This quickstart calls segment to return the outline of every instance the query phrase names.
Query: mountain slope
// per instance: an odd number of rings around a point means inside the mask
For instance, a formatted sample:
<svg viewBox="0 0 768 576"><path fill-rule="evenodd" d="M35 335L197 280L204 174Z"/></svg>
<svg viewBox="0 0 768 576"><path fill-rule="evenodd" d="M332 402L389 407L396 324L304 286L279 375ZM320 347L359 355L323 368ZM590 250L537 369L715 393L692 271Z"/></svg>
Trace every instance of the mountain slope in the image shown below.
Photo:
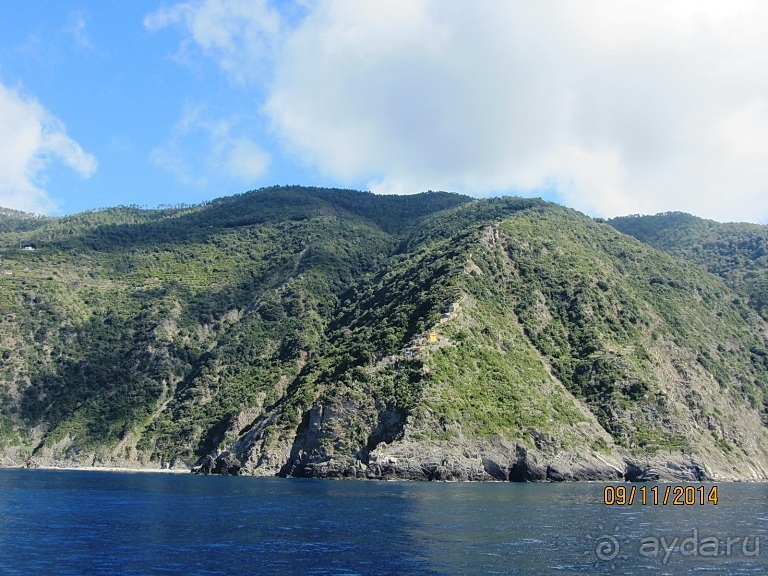
<svg viewBox="0 0 768 576"><path fill-rule="evenodd" d="M284 426L274 423L275 414L265 414L233 448L253 473L275 473L275 459L261 460L263 453L282 453L283 474L377 476L380 472L412 478L616 478L616 471L638 478L659 474L692 479L710 474L756 478L765 476L763 409L767 373L759 352L765 349L764 324L717 280L694 266L687 267L573 211L514 199L461 206L416 236L429 239L409 245L408 258L390 259L381 273L359 288L329 338L333 347L301 383L303 401L286 412L304 414L295 441L287 451L297 419ZM423 344L417 352L397 350L419 333L432 328L449 343ZM454 236L449 233L466 213L486 210L472 216L475 223ZM357 344L363 350L351 359L339 352Z"/></svg>
<svg viewBox="0 0 768 576"><path fill-rule="evenodd" d="M755 309L764 319L768 319L768 226L746 223L721 223L678 212L670 212L651 216L630 216L611 219L607 222L623 233L631 235L645 243L676 256L702 265L709 271L721 277Z"/></svg>
<svg viewBox="0 0 768 576"><path fill-rule="evenodd" d="M148 458L163 458L162 434L173 436L175 457L179 436L187 439L182 455L194 461L214 429L236 405L247 403L284 370L289 378L319 336L340 292L392 252L398 237L382 230L375 221L389 210L372 195L348 191L284 188L226 198L201 206L149 211L128 207L45 220L42 227L0 235L3 257L0 336L6 356L2 366L4 428L17 427L16 435L27 436L22 451L41 459L108 460L136 457L136 445L149 427L154 443ZM420 202L418 209L402 210L385 221L393 230L417 221L422 214L469 200L456 195L426 194L409 202ZM185 398L192 412L182 411ZM202 379L202 401L196 397ZM362 218L356 212L365 211L370 217Z"/></svg>
<svg viewBox="0 0 768 576"><path fill-rule="evenodd" d="M157 211L123 208L52 221L36 229L0 235L6 269L0 338L4 341L2 434L6 462L21 463L29 457L40 463L187 467L262 475L435 479L515 479L765 478L768 474L765 419L768 378L765 322L717 277L658 251L574 211L538 200L511 198L479 200L439 193L400 197L314 189L274 188L196 206Z"/></svg>

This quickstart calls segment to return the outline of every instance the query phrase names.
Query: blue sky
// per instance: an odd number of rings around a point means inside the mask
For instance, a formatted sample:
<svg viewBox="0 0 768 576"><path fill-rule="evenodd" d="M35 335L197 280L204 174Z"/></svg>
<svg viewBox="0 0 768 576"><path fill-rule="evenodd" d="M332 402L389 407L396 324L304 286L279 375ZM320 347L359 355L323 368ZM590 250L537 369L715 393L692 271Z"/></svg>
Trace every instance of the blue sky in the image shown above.
<svg viewBox="0 0 768 576"><path fill-rule="evenodd" d="M14 5L13 17L0 19L0 83L23 100L36 102L65 126L65 134L95 159L96 167L91 174L67 163L60 155L42 151L46 166L37 172L33 186L46 192L45 198L23 195L19 208L56 213L66 213L119 204L157 205L161 203L191 203L276 183L335 183L293 159L283 160L257 109L265 94L258 85L241 86L230 81L213 61L193 54L184 62L181 56L181 35L175 30L149 31L144 23L145 17L160 8L159 2L98 1L79 4L74 2L38 2ZM230 169L216 148L230 146L239 138L258 143L271 158L264 170Z"/></svg>
<svg viewBox="0 0 768 576"><path fill-rule="evenodd" d="M682 210L714 219L766 222L768 211L768 52L764 39L768 12L761 2L691 0L494 2L325 0L45 1L22 3L0 2L0 206L57 215L119 204L157 205L196 202L277 183L348 187L383 193L407 193L443 189L481 196L504 194L540 195L597 216Z"/></svg>

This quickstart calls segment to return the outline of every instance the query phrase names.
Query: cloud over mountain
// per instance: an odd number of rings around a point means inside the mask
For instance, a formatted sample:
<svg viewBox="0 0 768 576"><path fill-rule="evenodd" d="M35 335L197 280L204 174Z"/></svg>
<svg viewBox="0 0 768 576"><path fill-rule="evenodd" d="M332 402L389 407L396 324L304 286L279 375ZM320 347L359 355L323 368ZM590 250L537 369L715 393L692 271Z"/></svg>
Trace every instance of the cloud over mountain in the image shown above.
<svg viewBox="0 0 768 576"><path fill-rule="evenodd" d="M417 0L381 3L334 0L301 4L302 18L281 17L262 0L206 0L179 4L147 17L149 28L177 22L186 30L186 45L195 44L234 80L251 82L263 101L263 110L285 149L334 178L350 183L367 182L372 190L403 192L442 188L478 195L502 192L532 193L553 188L563 202L597 215L682 209L719 220L768 218L768 84L762 80L768 57L763 41L768 9L755 2L626 1L464 3ZM216 17L227 5L243 18Z"/></svg>

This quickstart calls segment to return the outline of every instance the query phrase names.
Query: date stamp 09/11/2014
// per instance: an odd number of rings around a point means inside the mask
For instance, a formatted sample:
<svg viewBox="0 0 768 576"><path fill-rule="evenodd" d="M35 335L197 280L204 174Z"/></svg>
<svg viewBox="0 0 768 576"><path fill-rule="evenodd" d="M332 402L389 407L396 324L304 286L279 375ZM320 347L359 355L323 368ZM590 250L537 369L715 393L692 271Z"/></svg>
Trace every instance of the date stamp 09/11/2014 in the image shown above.
<svg viewBox="0 0 768 576"><path fill-rule="evenodd" d="M701 505L718 505L718 489L717 485L706 486L682 485L654 486L630 486L620 485L616 486L608 485L603 492L603 503L607 505L630 506L636 503L656 506L663 505L686 506Z"/></svg>

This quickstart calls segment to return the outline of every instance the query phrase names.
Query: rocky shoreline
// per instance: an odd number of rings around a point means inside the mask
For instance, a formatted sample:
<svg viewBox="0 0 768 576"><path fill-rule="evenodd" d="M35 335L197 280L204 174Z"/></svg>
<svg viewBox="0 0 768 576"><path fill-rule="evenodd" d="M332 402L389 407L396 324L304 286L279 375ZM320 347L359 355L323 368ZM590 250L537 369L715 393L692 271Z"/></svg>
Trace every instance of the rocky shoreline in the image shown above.
<svg viewBox="0 0 768 576"><path fill-rule="evenodd" d="M191 471L187 468L150 467L140 466L133 467L127 466L111 466L93 465L87 466L77 462L71 462L41 463L31 458L26 463L22 464L4 463L0 463L0 468L11 469L48 470L96 471L111 472L153 473L174 474L185 474Z"/></svg>
<svg viewBox="0 0 768 576"><path fill-rule="evenodd" d="M109 466L84 466L79 464L35 465L10 464L4 463L0 468L9 469L24 469L144 473L212 475L347 480L475 482L534 482L539 483L584 482L768 482L766 477L745 478L713 476L706 467L692 461L685 465L675 462L645 462L627 461L625 471L609 468L583 468L576 470L565 470L552 464L531 467L524 465L503 466L492 460L484 460L482 468L455 467L438 463L419 464L388 462L365 465L342 465L335 462L310 464L291 469L291 474L279 473L274 475L252 474L242 467L234 456L228 453L215 458L210 455L204 459L202 464L191 468L172 468Z"/></svg>
<svg viewBox="0 0 768 576"><path fill-rule="evenodd" d="M509 463L489 457L481 457L475 462L421 461L410 459L400 460L394 457L388 457L365 464L351 459L332 459L324 461L295 462L286 464L275 476L283 477L362 480L459 481L481 482L485 481L534 482L674 482L739 481L745 480L766 481L767 477L741 478L728 478L713 474L707 465L692 459L676 459L639 461L627 458L620 463L599 459L574 459L571 454L545 461L538 453L518 447L516 460ZM200 465L193 467L190 472L200 475L230 475L267 476L247 467L233 453L226 451L215 457L211 455L205 457Z"/></svg>
<svg viewBox="0 0 768 576"><path fill-rule="evenodd" d="M513 442L482 442L450 447L439 444L417 444L394 442L390 444L382 444L363 458L338 454L329 454L315 449L278 451L270 454L261 453L226 451L206 456L193 465L189 461L157 462L141 460L113 460L89 457L82 454L77 461L36 456L25 461L14 458L0 459L0 468L115 471L119 472L186 473L205 475L372 480L502 482L652 482L767 481L768 475L762 468L754 466L737 468L696 455L672 452L645 459L616 452L582 452L526 447Z"/></svg>

